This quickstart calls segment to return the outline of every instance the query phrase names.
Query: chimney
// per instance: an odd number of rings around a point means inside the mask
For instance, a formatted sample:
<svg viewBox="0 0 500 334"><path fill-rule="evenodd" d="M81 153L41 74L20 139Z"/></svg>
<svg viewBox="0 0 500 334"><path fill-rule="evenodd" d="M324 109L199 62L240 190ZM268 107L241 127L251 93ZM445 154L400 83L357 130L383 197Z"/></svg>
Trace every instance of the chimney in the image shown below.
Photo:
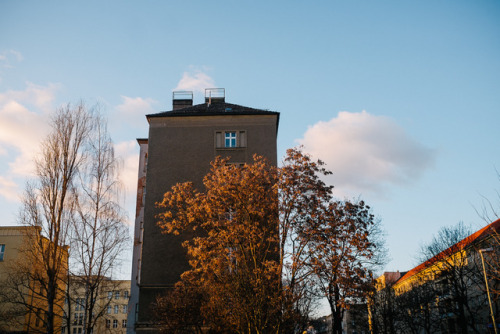
<svg viewBox="0 0 500 334"><path fill-rule="evenodd" d="M205 103L209 106L212 104L224 103L225 101L225 89L223 88L208 88L206 89L205 90Z"/></svg>
<svg viewBox="0 0 500 334"><path fill-rule="evenodd" d="M172 96L173 110L176 110L188 107L191 107L193 104L193 92L191 91L174 91Z"/></svg>

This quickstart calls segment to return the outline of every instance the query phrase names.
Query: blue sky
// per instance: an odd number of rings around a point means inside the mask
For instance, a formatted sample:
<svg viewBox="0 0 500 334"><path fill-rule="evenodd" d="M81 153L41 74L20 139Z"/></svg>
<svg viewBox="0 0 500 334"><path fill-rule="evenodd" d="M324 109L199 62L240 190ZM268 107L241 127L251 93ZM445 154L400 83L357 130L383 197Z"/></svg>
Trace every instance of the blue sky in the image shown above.
<svg viewBox="0 0 500 334"><path fill-rule="evenodd" d="M110 131L124 164L122 176L127 190L123 200L133 220L138 148L134 138L147 137L146 114L171 109L171 92L176 89L195 90L195 103L202 103L203 88L225 87L227 102L281 112L278 142L279 156L283 156L287 148L303 143L310 154L326 161L333 174L330 179L339 197L360 197L367 201L384 224L391 259L385 270L408 270L417 264L414 259L421 243L429 240L440 227L463 221L477 229L484 225L473 208L481 206L481 195L492 199L500 186L494 168L500 169L500 18L500 3L496 1L254 1L250 2L218 1L0 1L0 225L16 224L19 196L31 171L30 161L37 151L37 145L47 132L47 116L58 106L83 100L90 106L98 102L109 119Z"/></svg>

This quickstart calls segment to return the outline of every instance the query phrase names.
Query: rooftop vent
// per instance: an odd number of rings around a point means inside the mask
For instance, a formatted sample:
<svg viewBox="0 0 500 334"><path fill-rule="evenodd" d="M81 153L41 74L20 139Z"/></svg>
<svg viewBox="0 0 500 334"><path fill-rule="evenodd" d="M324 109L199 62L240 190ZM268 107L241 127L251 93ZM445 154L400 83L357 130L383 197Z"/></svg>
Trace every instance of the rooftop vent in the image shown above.
<svg viewBox="0 0 500 334"><path fill-rule="evenodd" d="M208 105L213 104L220 103L224 103L225 101L225 89L223 88L209 88L205 89L205 101Z"/></svg>
<svg viewBox="0 0 500 334"><path fill-rule="evenodd" d="M192 106L193 104L193 92L191 91L174 91L172 95L173 110L176 110Z"/></svg>

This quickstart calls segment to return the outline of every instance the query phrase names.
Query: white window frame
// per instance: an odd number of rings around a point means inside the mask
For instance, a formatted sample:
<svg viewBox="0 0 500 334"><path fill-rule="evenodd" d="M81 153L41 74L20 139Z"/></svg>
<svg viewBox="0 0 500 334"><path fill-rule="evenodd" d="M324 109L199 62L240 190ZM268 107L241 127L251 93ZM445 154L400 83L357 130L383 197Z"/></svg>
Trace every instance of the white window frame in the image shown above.
<svg viewBox="0 0 500 334"><path fill-rule="evenodd" d="M232 131L230 132L225 132L224 135L224 147L227 148L233 148L237 147L237 133L236 131Z"/></svg>

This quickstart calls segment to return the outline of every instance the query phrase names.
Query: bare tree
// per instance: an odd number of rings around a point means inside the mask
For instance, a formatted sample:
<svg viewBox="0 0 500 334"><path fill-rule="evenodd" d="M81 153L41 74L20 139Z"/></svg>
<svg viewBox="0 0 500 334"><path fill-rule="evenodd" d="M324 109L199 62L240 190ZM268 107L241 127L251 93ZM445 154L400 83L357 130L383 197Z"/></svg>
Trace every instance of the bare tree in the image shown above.
<svg viewBox="0 0 500 334"><path fill-rule="evenodd" d="M500 191L496 189L495 194L495 198L491 199L481 194L482 203L480 208L475 208L477 214L481 218L488 224L500 218ZM496 172L497 179L500 183L500 173L497 169Z"/></svg>
<svg viewBox="0 0 500 334"><path fill-rule="evenodd" d="M41 144L39 157L35 160L36 172L36 179L27 185L22 201L23 205L20 214L20 222L34 229L28 229L28 241L23 250L25 257L29 261L35 261L36 266L27 269L24 273L31 291L44 301L39 305L43 312L36 312L36 317L43 322L47 333L55 333L54 324L60 321L55 319L61 312L60 307L66 285L65 279L67 270L67 255L64 251L64 246L69 243L70 223L70 218L75 206L73 192L76 178L81 167L86 162L85 142L91 129L91 116L82 103L75 107L67 106L58 110L52 121L52 130L49 135Z"/></svg>
<svg viewBox="0 0 500 334"><path fill-rule="evenodd" d="M439 311L439 304L436 304L436 296L441 294L436 288L435 282L431 281L417 280L412 288L396 297L395 302L397 310L397 318L393 319L395 328L400 332L417 334L422 333L431 334L440 331L440 323L442 316Z"/></svg>
<svg viewBox="0 0 500 334"><path fill-rule="evenodd" d="M457 326L458 333L481 333L478 326L480 306L484 306L486 301L482 292L484 284L482 280L480 264L476 251L472 246L467 244L467 237L472 234L472 229L461 222L454 226L441 228L432 241L421 248L422 259L433 261L437 264L430 266L434 280L434 288L437 292L437 296L440 296L439 309L440 314L451 314L454 316L443 326Z"/></svg>
<svg viewBox="0 0 500 334"><path fill-rule="evenodd" d="M28 227L26 234L27 241L21 251L20 263L11 277L11 291L17 291L18 298L29 312L29 319L34 318L36 327L42 322L44 333L55 333L62 325L64 300L66 296L69 313L65 314L66 325L70 326L72 305L79 306L84 313L86 332L91 332L96 320L105 310L96 310L97 295L100 291L103 281L108 280L119 260L119 255L128 241L128 230L124 224L124 219L119 203L118 162L114 154L111 140L107 132L105 120L100 116L95 108L88 108L81 103L73 107L69 105L56 111L51 123L52 131L42 143L39 155L35 160L36 172L34 180L28 183L22 200L23 204L19 217L22 224ZM76 282L84 287L86 297L73 300L71 293L76 289L67 289L68 284ZM72 273L78 275L78 279L71 279ZM71 258L67 246L71 245ZM105 288L109 289L108 281Z"/></svg>
<svg viewBox="0 0 500 334"><path fill-rule="evenodd" d="M98 297L104 287L109 290L113 288L110 284L113 271L120 262L120 255L128 245L129 237L127 228L124 223L125 219L118 201L119 197L120 184L118 180L118 161L114 154L112 142L108 134L105 120L99 115L94 115L92 129L89 134L88 141L87 163L80 168L78 183L74 190L75 205L72 217L74 231L72 241L74 260L75 264L72 268L77 276L73 281L79 287L84 289L84 298L77 301L83 308L83 323L86 333L92 333L97 322L104 314L109 302L100 304Z"/></svg>

